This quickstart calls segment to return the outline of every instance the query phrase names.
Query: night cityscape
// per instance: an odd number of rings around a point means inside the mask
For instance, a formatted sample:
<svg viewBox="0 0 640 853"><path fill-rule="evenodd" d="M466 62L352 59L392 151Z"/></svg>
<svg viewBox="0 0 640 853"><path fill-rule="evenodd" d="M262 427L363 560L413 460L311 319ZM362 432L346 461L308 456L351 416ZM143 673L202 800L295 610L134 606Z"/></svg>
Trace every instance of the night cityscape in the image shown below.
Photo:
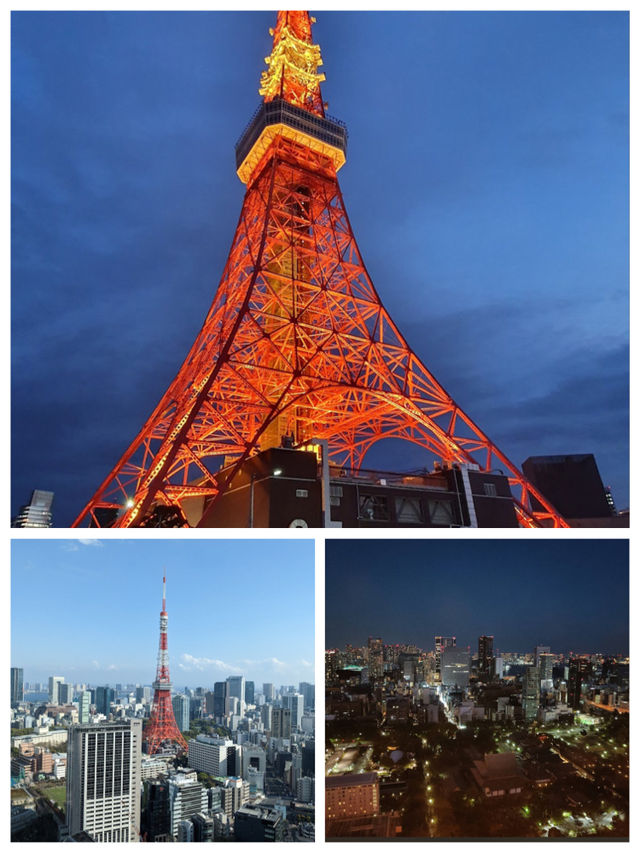
<svg viewBox="0 0 640 853"><path fill-rule="evenodd" d="M11 841L169 842L256 841L314 841L315 698L313 671L313 543L250 542L30 541L13 542L12 627L11 708ZM29 583L57 563L65 563L76 609L84 600L84 610L69 628L59 627L46 648L39 648L29 636L27 616L30 611ZM274 583L274 593L245 591L236 599L226 573L259 553ZM107 644L87 631L83 652L71 657L65 644L76 642L91 617L91 600L83 598L88 582L109 618L110 633L120 639ZM108 608L121 595L127 574L129 595L147 588L143 606L150 609L132 625L125 602L120 612ZM284 583L290 588L289 636L270 624L269 609L279 605L279 590ZM187 566L203 559L210 561L213 598L197 602L195 580L203 576ZM169 660L170 649L197 648L206 636L201 651L216 650L221 657L203 657L184 652ZM145 679L125 680L137 667L142 647L148 654ZM107 654L114 663L82 663L81 654ZM298 661L277 657L295 639ZM122 568L121 560L135 560L137 577ZM170 568L166 579L155 563L162 557ZM222 613L231 602L245 613ZM151 617L160 610L160 637ZM154 674L153 638L159 650ZM143 630L155 633L141 641Z"/></svg>
<svg viewBox="0 0 640 853"><path fill-rule="evenodd" d="M564 541L333 541L326 542L326 838L619 838L629 835L629 747L628 542L617 540Z"/></svg>

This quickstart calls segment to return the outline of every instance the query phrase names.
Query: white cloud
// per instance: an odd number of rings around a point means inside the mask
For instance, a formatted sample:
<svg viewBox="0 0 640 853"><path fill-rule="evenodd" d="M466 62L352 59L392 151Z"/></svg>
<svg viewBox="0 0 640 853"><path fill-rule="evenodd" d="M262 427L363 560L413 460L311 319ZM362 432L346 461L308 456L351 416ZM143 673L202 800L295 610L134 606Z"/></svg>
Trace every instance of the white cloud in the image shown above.
<svg viewBox="0 0 640 853"><path fill-rule="evenodd" d="M78 551L78 545L74 542L65 542L61 545L61 549L67 552L71 552Z"/></svg>
<svg viewBox="0 0 640 853"><path fill-rule="evenodd" d="M100 540L96 539L78 539L78 543L84 546L90 546L103 547L104 543Z"/></svg>
<svg viewBox="0 0 640 853"><path fill-rule="evenodd" d="M300 665L305 666L303 667L311 668L313 667L313 663L303 659L300 660Z"/></svg>
<svg viewBox="0 0 640 853"><path fill-rule="evenodd" d="M183 653L181 657L181 662L177 665L183 670L191 670L193 669L204 670L208 668L214 668L232 672L237 671L237 668L219 659L211 659L204 657L195 657L187 653Z"/></svg>

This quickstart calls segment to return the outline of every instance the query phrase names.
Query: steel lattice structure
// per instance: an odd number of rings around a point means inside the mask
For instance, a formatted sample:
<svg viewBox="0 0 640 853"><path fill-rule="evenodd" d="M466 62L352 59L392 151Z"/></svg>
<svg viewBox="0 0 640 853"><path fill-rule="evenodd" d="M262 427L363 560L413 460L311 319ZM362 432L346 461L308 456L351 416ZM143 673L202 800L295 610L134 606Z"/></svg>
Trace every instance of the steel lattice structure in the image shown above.
<svg viewBox="0 0 640 853"><path fill-rule="evenodd" d="M187 746L186 742L176 723L171 697L171 682L169 670L169 665L167 635L168 617L166 606L166 577L163 577L163 589L162 610L160 614L160 634L156 676L153 686L154 693L149 722L145 728L144 737L147 744L147 752L150 756L155 753L168 741L176 742L181 747L186 750Z"/></svg>
<svg viewBox="0 0 640 853"><path fill-rule="evenodd" d="M449 395L410 348L383 305L366 270L349 221L336 175L346 158L346 130L343 124L326 116L320 93L320 50L311 40L311 20L307 12L279 12L271 55L261 81L262 104L236 148L238 174L248 185L231 249L215 298L200 332L181 369L141 431L74 523L101 526L106 510L111 526L143 526L158 523L159 509L175 524L188 524L180 508L188 497L211 503L229 486L247 458L261 449L278 445L283 435L292 435L296 445L314 439L327 439L332 463L358 469L367 451L378 440L391 437L410 440L446 463L472 463L487 471L500 467L508 476L520 525L568 527L567 523ZM222 462L233 465L222 487L215 476Z"/></svg>

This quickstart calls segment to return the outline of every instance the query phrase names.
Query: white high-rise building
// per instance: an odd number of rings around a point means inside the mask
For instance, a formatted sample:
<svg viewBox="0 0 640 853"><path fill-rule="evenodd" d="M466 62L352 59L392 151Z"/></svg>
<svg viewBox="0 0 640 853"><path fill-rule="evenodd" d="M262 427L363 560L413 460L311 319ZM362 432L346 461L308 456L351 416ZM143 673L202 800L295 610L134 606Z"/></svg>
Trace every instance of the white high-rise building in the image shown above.
<svg viewBox="0 0 640 853"><path fill-rule="evenodd" d="M189 697L183 694L177 694L172 699L172 704L174 712L174 716L177 724L180 731L188 731L190 726L190 702Z"/></svg>
<svg viewBox="0 0 640 853"><path fill-rule="evenodd" d="M83 690L77 697L78 705L78 719L80 724L86 724L89 722L91 693L87 690Z"/></svg>
<svg viewBox="0 0 640 853"><path fill-rule="evenodd" d="M50 676L48 682L49 704L57 705L60 704L60 686L64 681L64 677L56 676Z"/></svg>
<svg viewBox="0 0 640 853"><path fill-rule="evenodd" d="M92 726L77 725L70 728L67 761L67 824L70 836L85 830L97 842L138 842L140 834L140 802L142 735L142 722L139 718L120 723L112 723Z"/></svg>
<svg viewBox="0 0 640 853"><path fill-rule="evenodd" d="M238 713L242 716L244 715L245 705L245 680L244 676L231 676L227 678L227 697L236 697L239 701L239 709Z"/></svg>
<svg viewBox="0 0 640 853"><path fill-rule="evenodd" d="M198 735L195 740L188 740L188 754L189 766L199 772L205 772L215 777L222 777L227 776L227 753L229 748L233 746L233 742L224 738Z"/></svg>
<svg viewBox="0 0 640 853"><path fill-rule="evenodd" d="M168 779L169 792L170 828L174 839L178 838L180 822L189 818L193 815L205 811L208 807L208 798L207 789L197 781L196 772L177 773Z"/></svg>
<svg viewBox="0 0 640 853"><path fill-rule="evenodd" d="M302 694L298 693L292 693L290 694L285 694L282 698L283 706L289 708L291 712L291 729L300 730L302 726L302 718L304 710L304 698Z"/></svg>

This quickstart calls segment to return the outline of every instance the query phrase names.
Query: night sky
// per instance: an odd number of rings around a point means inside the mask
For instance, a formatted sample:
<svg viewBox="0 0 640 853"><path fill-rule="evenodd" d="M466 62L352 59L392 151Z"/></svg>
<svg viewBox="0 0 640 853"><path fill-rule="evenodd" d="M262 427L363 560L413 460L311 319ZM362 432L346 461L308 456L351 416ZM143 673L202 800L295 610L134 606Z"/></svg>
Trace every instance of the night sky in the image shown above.
<svg viewBox="0 0 640 853"><path fill-rule="evenodd" d="M369 636L381 636L384 643L410 643L433 650L434 635L456 636L458 645L476 650L479 635L494 635L494 648L503 652L528 652L537 644L549 645L553 653L581 652L627 654L629 641L628 542L624 540L489 540L469 541L439 540L328 540L326 544L326 648L366 644Z"/></svg>
<svg viewBox="0 0 640 853"><path fill-rule="evenodd" d="M349 153L339 177L360 250L381 297L411 344L445 388L518 466L528 455L593 452L620 509L628 505L628 19L627 13L319 13L314 35L322 47L329 111L349 124ZM204 319L221 275L245 191L235 174L233 147L259 102L258 80L270 47L274 13L249 13L13 13L12 21L12 512L26 501L33 487L55 491L55 526L69 524L125 450L176 373ZM364 462L371 467L412 468L426 464L418 447L382 444Z"/></svg>

